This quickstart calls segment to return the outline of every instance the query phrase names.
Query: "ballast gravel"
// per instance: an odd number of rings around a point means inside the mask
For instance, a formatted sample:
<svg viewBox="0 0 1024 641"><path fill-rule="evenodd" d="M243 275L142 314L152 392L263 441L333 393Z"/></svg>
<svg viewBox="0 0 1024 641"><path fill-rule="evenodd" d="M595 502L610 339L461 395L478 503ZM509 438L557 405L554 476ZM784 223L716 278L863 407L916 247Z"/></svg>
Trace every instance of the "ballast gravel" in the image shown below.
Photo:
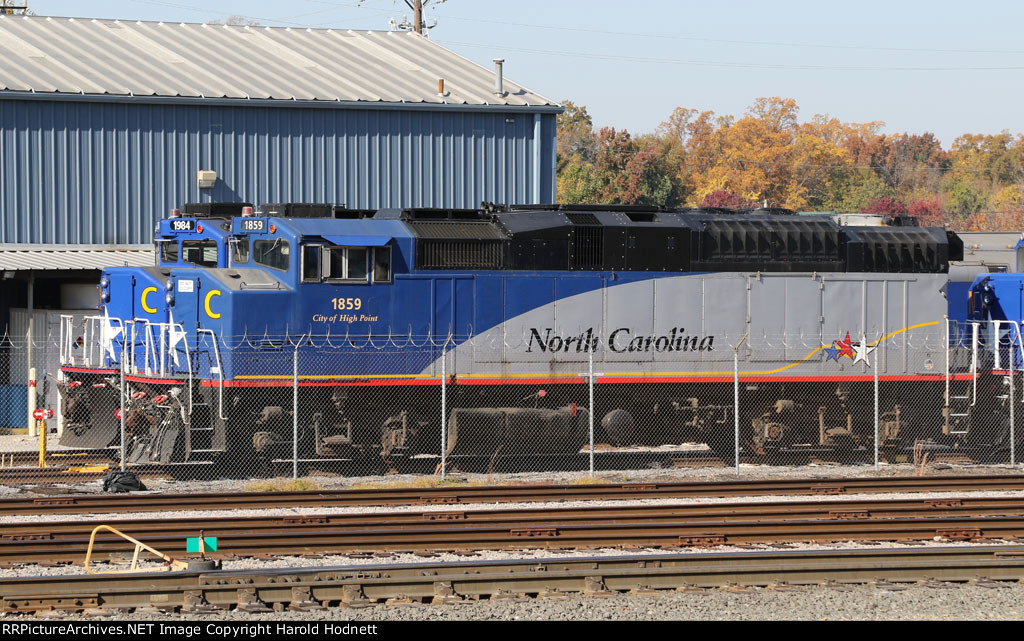
<svg viewBox="0 0 1024 641"><path fill-rule="evenodd" d="M881 549L884 545L859 542L838 542L827 544L797 543L780 545L756 544L739 547L726 545L709 548L685 548L670 550L651 548L628 549L608 548L581 550L554 550L542 549L509 551L499 550L486 550L460 554L444 552L430 553L394 553L367 555L280 556L271 559L241 558L223 558L222 569L229 571L290 568L326 568L372 566L384 564L428 564L467 561L494 561L636 556L640 557L671 554L696 555L714 553L764 551L784 549L788 551ZM82 565L63 565L49 566L25 565L0 569L0 579L37 576L71 576L85 573ZM1013 545L1011 541L993 540L978 543L930 540L906 543L886 543L884 549L919 549L923 547L985 547ZM95 570L110 571L127 569L128 563L95 562ZM145 562L145 555L140 568L158 570L161 564Z"/></svg>
<svg viewBox="0 0 1024 641"><path fill-rule="evenodd" d="M279 612L256 614L228 611L207 615L116 613L110 618L121 620L210 621L315 621L358 620L390 621L423 620L1018 620L1024 619L1024 584L982 582L976 584L939 584L890 587L870 585L819 587L722 589L590 597L574 595L559 599L505 599L442 605L376 605L358 609L334 608L317 612ZM886 477L915 475L910 465L856 466L813 465L788 468L742 465L740 475L732 468L653 469L623 472L599 472L592 478L580 473L543 473L476 475L458 474L459 481L478 484L560 483L597 482L610 483ZM225 561L225 569L356 565L466 560L464 556L440 554L427 557L402 554L380 558L356 558L328 556L318 558L236 559ZM145 481L153 492L182 493L245 491L252 481ZM318 477L314 480L325 490L356 486L408 487L420 484L425 477L413 475L378 477ZM447 509L423 505L402 507L312 508L274 510L207 512L205 516L273 515ZM58 486L0 486L0 498L69 493L99 493L98 481ZM1022 467L938 464L927 466L925 476L1019 474ZM480 552L475 558L493 560L591 555L622 556L623 550L590 550L576 553L540 551L521 552ZM49 567L28 566L0 570L0 577L80 574L81 566ZM944 498L964 493L912 493L830 496L827 500ZM811 496L676 499L674 503L801 501ZM520 507L560 506L640 505L665 501L642 500L638 501L568 502L524 505ZM180 518L181 512L91 516L99 522L130 518ZM880 548L849 543L834 545L793 545L790 549ZM472 504L464 509L510 509L510 504ZM971 492L970 496L1015 496L1015 492ZM635 550L634 555L664 554L665 550ZM41 520L68 520L86 517L57 516ZM926 541L915 545L951 545L945 542ZM18 522L22 517L5 517L0 522ZM738 548L720 547L714 551L742 551ZM747 546L741 550L772 548L768 546ZM889 544L885 547L906 547L910 544Z"/></svg>
<svg viewBox="0 0 1024 641"><path fill-rule="evenodd" d="M935 499L974 498L1018 498L1024 501L1024 491L982 491L969 493L957 492L854 494L819 496L798 495L734 497L703 497L660 499L635 499L580 501L563 500L527 503L461 503L459 511L474 511L597 508L608 507L741 504L813 502L850 502L895 500L922 501ZM44 514L0 516L0 524L59 522L72 521L102 523L110 524L117 521L167 519L195 521L197 528L203 526L214 527L213 519L221 518L259 517L264 518L295 516L356 514L451 512L451 504L425 505L276 508L194 511L125 512L117 514Z"/></svg>
<svg viewBox="0 0 1024 641"><path fill-rule="evenodd" d="M569 596L565 598L515 599L472 601L443 605L378 605L362 608L334 608L313 612L275 612L256 614L228 611L205 615L189 614L116 614L111 617L89 617L90 622L105 619L213 622L220 621L277 621L302 622L310 626L323 621L421 621L486 620L494 621L657 620L887 620L1024 620L1024 585L1012 583L994 583L989 586L942 583L929 587L917 585L899 586L895 589L872 585L820 587L716 589L687 592L665 591L648 594L623 594L610 597Z"/></svg>
<svg viewBox="0 0 1024 641"><path fill-rule="evenodd" d="M677 483L807 479L908 477L917 475L930 476L984 476L1020 474L1024 469L1024 465L986 465L937 463L929 465L921 471L908 464L855 465L809 464L799 466L741 465L739 472L730 467L656 468L631 470L599 471L592 476L585 472L536 472L481 474L454 472L446 479L456 488L459 484L486 485L609 483ZM399 488L432 487L439 484L436 476L412 474L394 474L382 476L343 476L319 475L304 477L317 489L330 490L372 488ZM261 481L231 479L201 480L175 480L151 478L143 480L150 493L220 493L252 491ZM0 485L0 498L73 493L102 493L102 482L94 480L73 483ZM278 478L272 480L286 483L289 478Z"/></svg>

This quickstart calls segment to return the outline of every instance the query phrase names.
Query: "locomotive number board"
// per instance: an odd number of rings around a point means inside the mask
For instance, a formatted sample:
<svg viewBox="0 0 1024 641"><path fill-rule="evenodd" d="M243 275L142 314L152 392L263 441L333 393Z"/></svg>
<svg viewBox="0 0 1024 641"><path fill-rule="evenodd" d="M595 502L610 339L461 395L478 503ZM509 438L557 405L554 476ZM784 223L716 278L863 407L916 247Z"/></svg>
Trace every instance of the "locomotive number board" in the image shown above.
<svg viewBox="0 0 1024 641"><path fill-rule="evenodd" d="M266 219L262 218L245 218L238 223L242 231L247 231L251 233L259 233L266 230Z"/></svg>
<svg viewBox="0 0 1024 641"><path fill-rule="evenodd" d="M241 219L236 219L236 224L240 233L262 233L266 231L267 225L266 219L260 218L243 218Z"/></svg>
<svg viewBox="0 0 1024 641"><path fill-rule="evenodd" d="M193 219L174 219L169 222L170 231L175 232L192 232L196 230L196 221Z"/></svg>

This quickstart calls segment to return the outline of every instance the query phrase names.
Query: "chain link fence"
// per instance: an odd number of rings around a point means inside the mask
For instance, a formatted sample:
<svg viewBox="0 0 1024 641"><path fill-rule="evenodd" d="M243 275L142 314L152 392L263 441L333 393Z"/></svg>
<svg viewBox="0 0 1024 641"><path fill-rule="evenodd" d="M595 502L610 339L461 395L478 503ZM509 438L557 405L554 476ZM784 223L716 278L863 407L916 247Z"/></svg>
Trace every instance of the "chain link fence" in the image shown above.
<svg viewBox="0 0 1024 641"><path fill-rule="evenodd" d="M885 335L836 335L831 342L799 336L716 336L716 345L668 334L644 343L582 333L538 349L539 341L437 335L393 337L266 336L225 338L205 331L188 338L180 325L116 323L108 319L68 319L59 337L33 341L0 340L0 466L6 483L34 477L44 464L51 473L111 469L170 470L189 475L248 478L334 474L379 474L394 471L443 476L456 473L576 472L582 477L606 470L696 467L734 468L740 474L746 465L921 465L932 462L1017 464L1021 442L1015 423L1024 395L1019 327L1013 324L932 325ZM41 423L30 417L33 409L53 409L54 417Z"/></svg>

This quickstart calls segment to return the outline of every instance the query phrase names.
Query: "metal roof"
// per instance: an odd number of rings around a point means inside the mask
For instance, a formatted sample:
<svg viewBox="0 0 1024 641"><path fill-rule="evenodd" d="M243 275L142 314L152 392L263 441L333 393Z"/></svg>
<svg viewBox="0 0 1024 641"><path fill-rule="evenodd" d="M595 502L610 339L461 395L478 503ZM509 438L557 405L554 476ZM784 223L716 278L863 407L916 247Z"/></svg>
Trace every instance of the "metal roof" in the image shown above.
<svg viewBox="0 0 1024 641"><path fill-rule="evenodd" d="M31 270L101 270L106 267L121 266L151 266L155 264L154 247L147 245L107 246L77 245L0 244L0 270L8 271Z"/></svg>
<svg viewBox="0 0 1024 641"><path fill-rule="evenodd" d="M0 15L0 91L111 97L130 96L288 101L464 105L494 105L555 108L556 103L504 78L504 96L495 94L495 73L415 33L241 26ZM438 95L438 79L444 79L445 95Z"/></svg>

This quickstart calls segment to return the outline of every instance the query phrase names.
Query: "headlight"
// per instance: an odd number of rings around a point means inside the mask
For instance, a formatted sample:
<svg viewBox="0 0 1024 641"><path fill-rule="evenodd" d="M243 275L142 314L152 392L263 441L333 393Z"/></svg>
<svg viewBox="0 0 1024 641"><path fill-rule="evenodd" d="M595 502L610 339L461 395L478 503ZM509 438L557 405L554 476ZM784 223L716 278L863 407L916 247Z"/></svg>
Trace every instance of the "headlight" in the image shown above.
<svg viewBox="0 0 1024 641"><path fill-rule="evenodd" d="M168 306L173 306L175 301L175 297L173 291L168 291L165 296L165 301Z"/></svg>

